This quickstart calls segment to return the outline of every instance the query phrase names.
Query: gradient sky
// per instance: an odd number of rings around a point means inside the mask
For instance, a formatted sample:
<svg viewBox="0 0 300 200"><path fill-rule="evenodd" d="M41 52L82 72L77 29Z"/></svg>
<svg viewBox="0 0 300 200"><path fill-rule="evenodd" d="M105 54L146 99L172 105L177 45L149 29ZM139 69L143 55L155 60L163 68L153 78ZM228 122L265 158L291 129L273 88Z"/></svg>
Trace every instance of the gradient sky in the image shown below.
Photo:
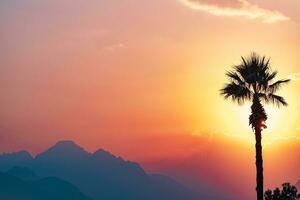
<svg viewBox="0 0 300 200"><path fill-rule="evenodd" d="M149 170L161 170L163 165L153 165L156 161L166 159L179 160L199 153L204 145L215 145L214 138L220 138L216 143L220 149L229 145L231 140L240 139L242 143L250 144L247 152L252 152L254 137L248 125L249 105L239 106L223 100L218 91L226 81L224 73L234 64L238 64L241 56L246 56L253 51L271 58L272 67L280 72L278 78L292 78L293 80L281 93L288 101L290 107L278 109L272 106L267 106L269 117L267 123L269 127L265 132L263 143L275 152L281 148L275 144L289 142L299 149L300 125L300 92L300 25L299 0L157 0L149 1L127 0L92 1L74 0L2 0L0 4L0 93L0 151L13 151L27 148L34 154L43 150L56 141L62 139L73 139L91 151L101 147L123 156L143 162Z"/></svg>

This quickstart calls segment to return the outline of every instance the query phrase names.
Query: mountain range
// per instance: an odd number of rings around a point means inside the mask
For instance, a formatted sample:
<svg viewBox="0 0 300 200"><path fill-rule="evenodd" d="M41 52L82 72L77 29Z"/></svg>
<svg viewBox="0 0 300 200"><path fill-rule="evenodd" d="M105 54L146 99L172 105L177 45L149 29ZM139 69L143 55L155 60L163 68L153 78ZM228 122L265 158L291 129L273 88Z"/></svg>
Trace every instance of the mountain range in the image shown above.
<svg viewBox="0 0 300 200"><path fill-rule="evenodd" d="M33 157L26 151L22 151L14 153L5 153L0 156L0 171L2 171L0 178L2 182L9 179L12 184L11 187L16 184L15 194L23 194L30 197L33 196L32 200L40 199L47 200L47 198L37 194L49 194L69 197L74 193L81 200L89 199L90 196L93 200L170 200L193 200L206 199L204 200L216 199L216 197L210 197L204 196L197 192L193 191L169 177L157 174L147 174L139 164L131 161L127 161L120 157L115 156L107 151L100 149L92 153L87 152L81 147L71 141L60 141L46 151ZM52 199L62 199L66 200L69 198L56 198L52 197ZM27 188L25 191L19 188L21 184L23 188ZM55 191L60 191L57 195ZM50 191L48 192L40 192L42 191Z"/></svg>

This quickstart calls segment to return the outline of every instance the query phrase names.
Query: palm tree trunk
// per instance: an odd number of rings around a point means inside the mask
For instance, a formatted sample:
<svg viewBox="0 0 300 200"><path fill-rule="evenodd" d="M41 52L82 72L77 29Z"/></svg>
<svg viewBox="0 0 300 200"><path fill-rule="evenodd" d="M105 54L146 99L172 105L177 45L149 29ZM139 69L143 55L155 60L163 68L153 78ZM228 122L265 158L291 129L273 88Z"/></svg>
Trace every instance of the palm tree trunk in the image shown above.
<svg viewBox="0 0 300 200"><path fill-rule="evenodd" d="M257 196L257 200L263 200L264 191L263 186L263 167L262 150L262 146L261 142L262 138L261 135L261 131L260 127L256 127L258 128L255 128L256 150L256 181L257 185L256 188Z"/></svg>
<svg viewBox="0 0 300 200"><path fill-rule="evenodd" d="M264 124L264 123L267 119L267 116L263 107L257 95L254 95L252 107L251 105L251 112L252 112L249 118L249 124L251 124L253 129L255 130L256 148L256 180L257 184L256 188L257 196L257 200L263 200L264 193L263 184L263 166L262 149L262 145L261 143L262 139L262 135L261 133L263 128L266 128Z"/></svg>

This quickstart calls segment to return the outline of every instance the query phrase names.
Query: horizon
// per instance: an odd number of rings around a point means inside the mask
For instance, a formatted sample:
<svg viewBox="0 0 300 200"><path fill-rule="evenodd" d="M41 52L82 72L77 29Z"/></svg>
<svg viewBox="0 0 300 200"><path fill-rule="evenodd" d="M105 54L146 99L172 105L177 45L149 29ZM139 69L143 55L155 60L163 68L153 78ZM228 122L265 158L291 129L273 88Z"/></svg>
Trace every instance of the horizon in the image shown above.
<svg viewBox="0 0 300 200"><path fill-rule="evenodd" d="M100 146L93 150L88 150L82 145L72 140L60 140L48 146L42 151L34 155L29 151L25 149L21 150L30 154L34 160L37 156L42 155L52 148L62 144L65 148L65 142L70 142L90 155L92 155L99 150L103 150L111 155L124 160L134 162L139 164L147 174L158 174L166 176L197 190L205 185L216 192L211 194L225 193L231 198L236 199L227 193L235 194L238 192L240 197L248 199L252 196L251 192L254 187L254 182L251 178L254 174L254 166L252 166L254 159L248 159L254 156L253 145L243 138L234 137L226 135L218 135L212 140L210 135L202 135L202 137L197 136L192 139L188 138L189 142L194 144L188 152L186 149L178 152L178 147L173 149L174 152L158 152L154 156L148 151L141 151L146 155L134 157L122 155ZM264 147L266 188L275 188L285 182L289 182L293 184L299 183L299 178L300 174L296 163L300 162L298 156L300 141L292 139L285 141L279 140L274 143L275 147L271 145ZM286 160L283 165L281 153L288 153L292 157ZM232 148L236 149L239 148L238 152L231 151L226 153L222 148ZM21 152L15 151L13 152L2 152L0 155L12 155ZM247 174L243 171L239 171L235 165L239 163L243 170L247 169ZM237 176L237 180L226 172L234 172ZM284 170L285 176L273 176ZM199 148L198 143L206 144ZM164 144L169 145L175 145L171 142ZM234 154L235 160L230 159ZM225 168L226 174L221 173ZM220 162L224 164L221 166L217 164ZM249 184L253 186L251 188L247 187ZM127 155L133 155L132 151ZM200 181L197 177L201 177Z"/></svg>

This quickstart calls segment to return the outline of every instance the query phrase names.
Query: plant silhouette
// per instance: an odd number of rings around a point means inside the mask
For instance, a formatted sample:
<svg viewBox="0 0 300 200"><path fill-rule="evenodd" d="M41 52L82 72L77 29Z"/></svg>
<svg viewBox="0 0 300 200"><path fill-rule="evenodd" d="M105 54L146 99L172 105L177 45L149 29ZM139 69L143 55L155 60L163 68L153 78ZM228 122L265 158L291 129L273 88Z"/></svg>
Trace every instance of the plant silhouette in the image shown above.
<svg viewBox="0 0 300 200"><path fill-rule="evenodd" d="M252 128L255 134L256 144L256 184L257 200L263 200L263 195L264 191L263 186L263 170L262 147L261 141L262 139L262 130L268 127L264 124L268 118L262 103L270 103L275 104L278 106L286 106L287 103L283 97L276 95L276 92L280 89L282 85L289 82L289 79L274 81L278 71L272 71L270 65L270 59L268 59L264 56L260 56L254 52L248 57L246 58L242 57L241 64L234 66L232 71L226 71L226 75L230 81L220 90L221 95L225 97L225 99L229 99L241 105L246 101L252 102L251 113L249 119L249 124Z"/></svg>
<svg viewBox="0 0 300 200"><path fill-rule="evenodd" d="M277 188L272 191L273 190L268 190L266 191L264 196L265 198L265 200L300 200L300 193L298 193L297 188L289 183L286 183L282 184L282 190L281 190L278 188Z"/></svg>

